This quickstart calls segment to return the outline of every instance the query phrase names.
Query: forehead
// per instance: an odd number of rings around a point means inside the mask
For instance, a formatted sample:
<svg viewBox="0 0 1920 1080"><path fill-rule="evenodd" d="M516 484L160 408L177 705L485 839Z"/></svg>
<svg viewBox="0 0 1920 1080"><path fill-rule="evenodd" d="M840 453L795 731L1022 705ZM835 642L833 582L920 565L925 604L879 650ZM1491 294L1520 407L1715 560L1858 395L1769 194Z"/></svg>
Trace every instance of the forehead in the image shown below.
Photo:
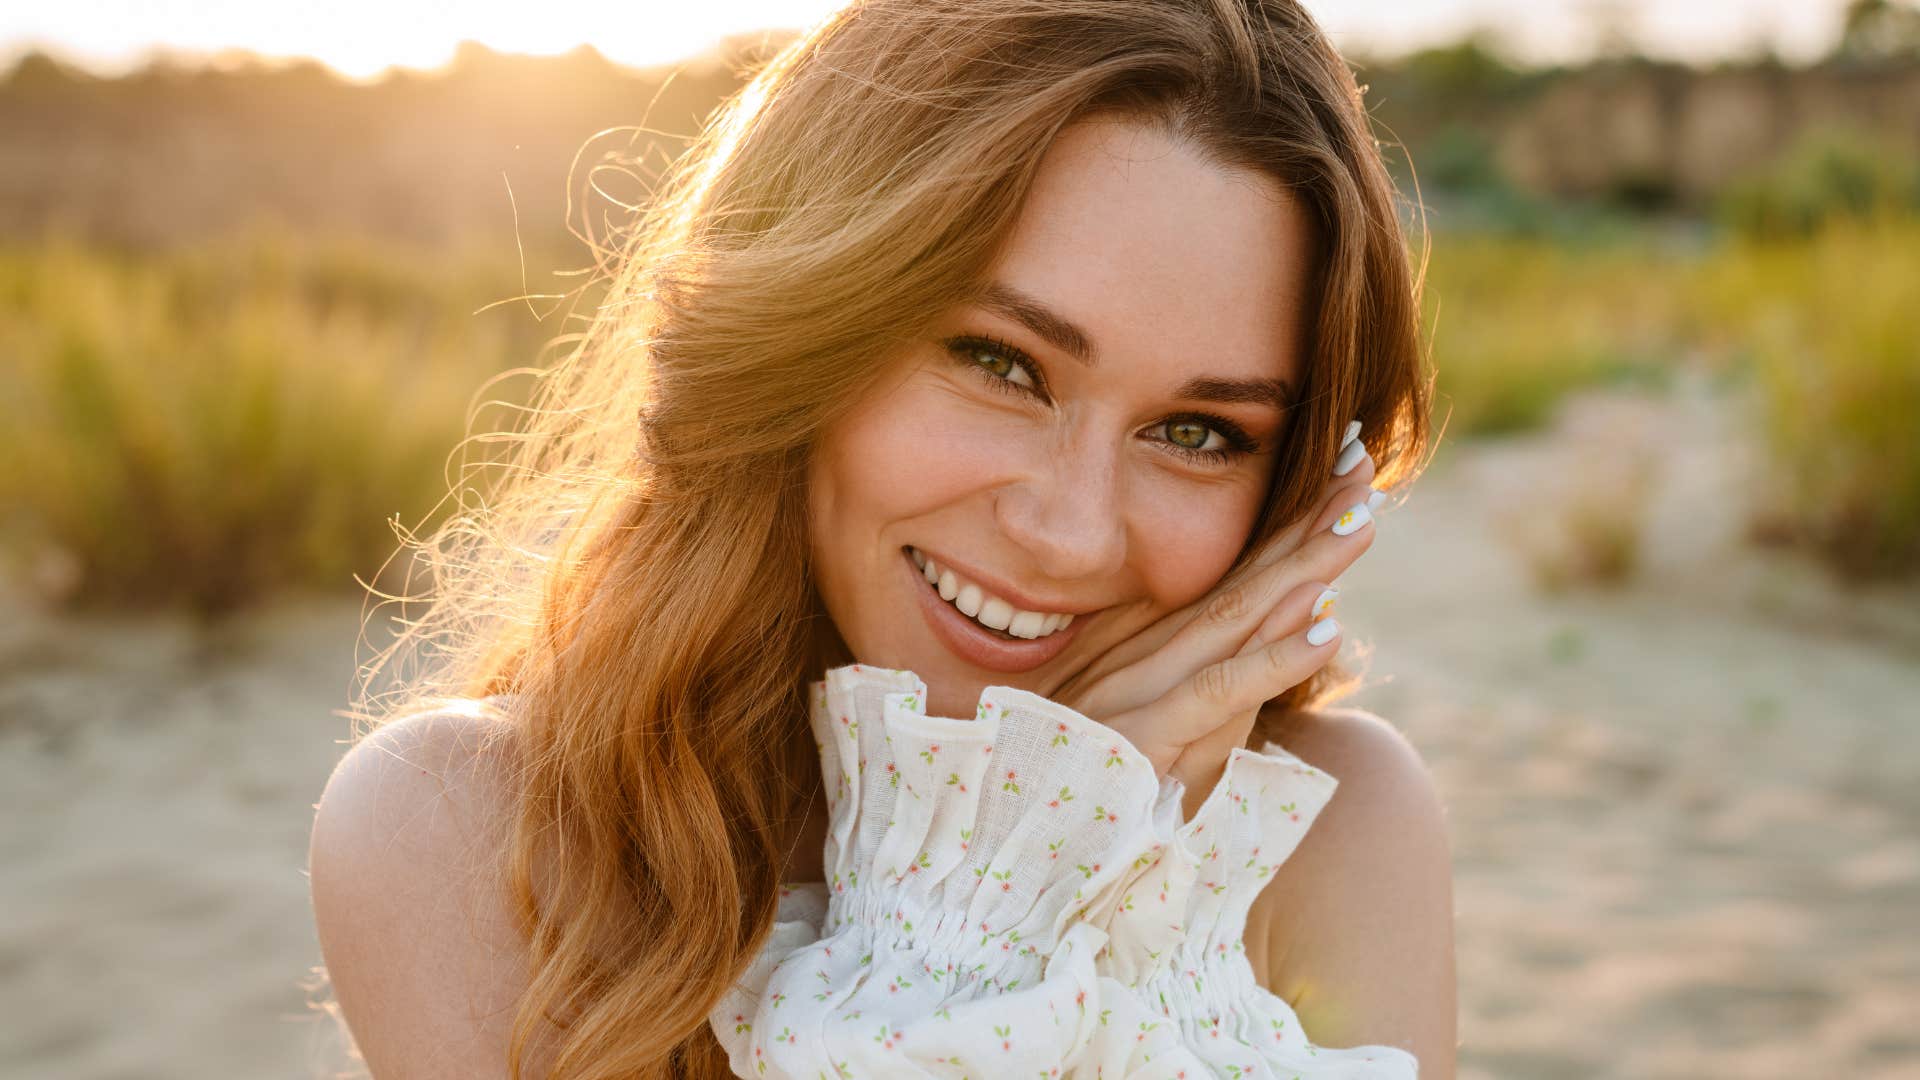
<svg viewBox="0 0 1920 1080"><path fill-rule="evenodd" d="M1119 376L1168 366L1179 373L1297 378L1311 264L1311 232L1300 204L1271 176L1212 163L1194 149L1136 122L1099 118L1067 127L1046 152L1019 218L991 276L1033 297L1088 332L1099 354L1102 372Z"/></svg>

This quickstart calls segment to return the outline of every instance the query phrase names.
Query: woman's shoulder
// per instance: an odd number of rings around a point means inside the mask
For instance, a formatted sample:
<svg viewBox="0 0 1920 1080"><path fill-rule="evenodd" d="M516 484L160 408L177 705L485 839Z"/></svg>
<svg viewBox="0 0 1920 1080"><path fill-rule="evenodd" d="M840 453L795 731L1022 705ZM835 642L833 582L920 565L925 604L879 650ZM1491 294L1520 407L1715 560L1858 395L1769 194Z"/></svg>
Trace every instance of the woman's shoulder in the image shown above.
<svg viewBox="0 0 1920 1080"><path fill-rule="evenodd" d="M1262 725L1273 741L1338 781L1332 798L1263 891L1250 917L1250 942L1259 941L1261 955L1251 958L1263 985L1294 1004L1318 1039L1335 1045L1393 1042L1425 1057L1450 1038L1453 976L1451 851L1444 804L1430 769L1410 740L1387 720L1363 709L1341 707L1295 712Z"/></svg>
<svg viewBox="0 0 1920 1080"><path fill-rule="evenodd" d="M1431 771L1414 744L1388 720L1361 708L1334 707L1263 715L1254 743L1269 740L1308 764L1331 775L1338 783L1333 795L1286 866L1324 861L1339 863L1341 878L1366 873L1369 862L1427 855L1447 847L1445 809Z"/></svg>
<svg viewBox="0 0 1920 1080"><path fill-rule="evenodd" d="M360 738L338 762L322 795L316 819L318 825L369 827L384 835L421 825L409 818L428 803L443 803L460 812L480 812L498 805L504 797L515 749L517 729L505 698L445 698L391 719Z"/></svg>
<svg viewBox="0 0 1920 1080"><path fill-rule="evenodd" d="M1355 788L1371 793L1376 787L1395 792L1433 788L1429 769L1415 746L1397 727L1375 713L1355 707L1263 711L1248 748L1259 749L1262 742L1270 741L1338 779L1349 803L1361 801L1352 795Z"/></svg>
<svg viewBox="0 0 1920 1080"><path fill-rule="evenodd" d="M499 700L450 700L396 718L361 738L338 763L318 803L310 843L309 882L322 952L336 1001L371 1071L446 1068L448 1061L427 1058L434 1047L462 1046L456 1066L475 1076L497 1075L507 1046L513 1004L524 991L525 944L501 873L515 805L513 760L517 728ZM446 994L447 985L465 986L470 993Z"/></svg>

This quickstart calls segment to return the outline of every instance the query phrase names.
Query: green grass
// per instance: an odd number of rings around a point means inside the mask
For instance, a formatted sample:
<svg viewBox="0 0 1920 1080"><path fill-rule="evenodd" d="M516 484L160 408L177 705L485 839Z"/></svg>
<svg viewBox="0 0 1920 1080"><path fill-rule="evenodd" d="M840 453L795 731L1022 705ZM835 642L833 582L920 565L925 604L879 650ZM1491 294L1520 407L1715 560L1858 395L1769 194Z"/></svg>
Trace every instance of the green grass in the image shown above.
<svg viewBox="0 0 1920 1080"><path fill-rule="evenodd" d="M1753 371L1764 406L1764 437L1772 469L1758 527L1774 537L1813 546L1841 573L1861 579L1906 575L1920 570L1920 315L1920 218L1898 216L1832 224L1807 241L1737 243L1701 270L1695 293L1706 320Z"/></svg>
<svg viewBox="0 0 1920 1080"><path fill-rule="evenodd" d="M260 236L171 255L122 255L60 243L0 248L0 394L11 414L0 430L0 537L14 569L73 606L182 605L210 613L231 609L284 586L351 587L353 574L370 578L396 546L389 517L416 526L447 490L443 464L462 436L468 400L488 375L531 359L555 323L540 328L521 307L472 314L485 303L521 292L511 252L503 260L434 259L344 243L331 244Z"/></svg>
<svg viewBox="0 0 1920 1080"><path fill-rule="evenodd" d="M1586 249L1542 239L1439 233L1434 244L1425 297L1437 374L1436 419L1446 421L1448 437L1507 434L1545 426L1567 393L1600 383L1660 380L1683 347L1676 335L1680 298L1674 294L1672 260L1645 241L1606 244Z"/></svg>

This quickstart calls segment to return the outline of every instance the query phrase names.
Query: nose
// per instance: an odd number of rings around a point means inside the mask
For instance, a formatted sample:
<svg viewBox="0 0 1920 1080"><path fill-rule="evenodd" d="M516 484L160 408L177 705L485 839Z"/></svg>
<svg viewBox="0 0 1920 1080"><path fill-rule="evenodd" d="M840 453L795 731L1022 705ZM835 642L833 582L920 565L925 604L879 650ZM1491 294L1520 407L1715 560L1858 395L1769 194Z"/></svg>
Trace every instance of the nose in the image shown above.
<svg viewBox="0 0 1920 1080"><path fill-rule="evenodd" d="M1084 438L1054 448L1018 481L1000 489L994 502L1001 535L1025 552L1033 568L1055 582L1067 582L1096 578L1117 572L1125 562L1126 528L1123 512L1122 474L1117 447L1093 445L1096 440Z"/></svg>

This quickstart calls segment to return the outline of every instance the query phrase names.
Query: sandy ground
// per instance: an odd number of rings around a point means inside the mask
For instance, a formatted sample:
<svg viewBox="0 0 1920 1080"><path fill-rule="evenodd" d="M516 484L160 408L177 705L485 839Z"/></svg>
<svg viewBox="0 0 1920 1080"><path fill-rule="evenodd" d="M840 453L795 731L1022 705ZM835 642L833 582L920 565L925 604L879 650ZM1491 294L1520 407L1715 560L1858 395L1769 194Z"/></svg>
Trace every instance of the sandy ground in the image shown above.
<svg viewBox="0 0 1920 1080"><path fill-rule="evenodd" d="M1404 505L1386 511L1376 547L1343 581L1342 616L1351 640L1371 642L1370 683L1357 699L1406 730L1433 766L1449 811L1455 847L1464 1077L1920 1077L1920 592L1842 592L1805 564L1744 548L1736 413L1695 387L1663 403L1590 396L1548 435L1450 447ZM338 753L360 610L354 602L289 602L211 634L175 619L54 619L10 608L0 632L0 1077L303 1077L331 1051L302 986L317 958L302 869L310 810ZM1543 593L1528 568L1555 557L1557 528L1586 507L1639 524L1641 568L1625 587ZM1638 468L1651 480L1640 502L1630 492Z"/></svg>

